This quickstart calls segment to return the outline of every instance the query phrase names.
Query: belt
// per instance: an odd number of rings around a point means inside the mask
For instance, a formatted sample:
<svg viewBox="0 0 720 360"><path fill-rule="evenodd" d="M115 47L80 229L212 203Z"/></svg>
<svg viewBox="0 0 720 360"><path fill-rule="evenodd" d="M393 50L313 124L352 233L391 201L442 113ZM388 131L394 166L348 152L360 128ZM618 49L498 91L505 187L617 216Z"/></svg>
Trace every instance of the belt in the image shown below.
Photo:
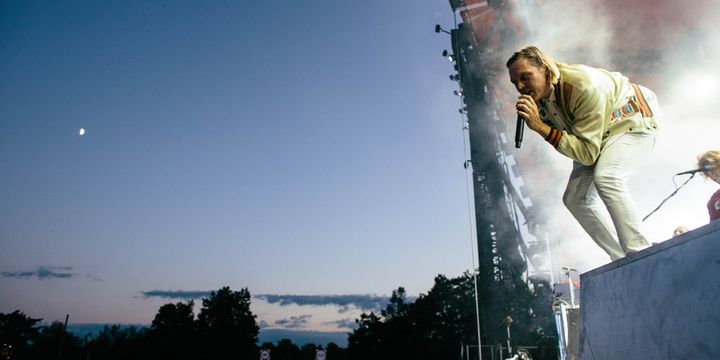
<svg viewBox="0 0 720 360"><path fill-rule="evenodd" d="M624 105L612 112L612 118L613 120L621 118L630 114L640 112L644 118L650 117L654 116L653 115L652 111L648 105L638 85L633 83L629 84L631 85L634 91L635 95L629 98L628 102Z"/></svg>

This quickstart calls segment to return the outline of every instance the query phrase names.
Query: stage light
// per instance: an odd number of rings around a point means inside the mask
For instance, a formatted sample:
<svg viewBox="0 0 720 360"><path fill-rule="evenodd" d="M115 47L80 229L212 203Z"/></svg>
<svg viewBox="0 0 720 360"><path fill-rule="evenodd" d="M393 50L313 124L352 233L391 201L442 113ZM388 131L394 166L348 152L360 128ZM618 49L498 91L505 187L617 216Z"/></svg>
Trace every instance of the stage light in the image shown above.
<svg viewBox="0 0 720 360"><path fill-rule="evenodd" d="M443 29L442 28L438 23L435 27L435 32L438 33L442 32L444 33L451 34L451 33Z"/></svg>

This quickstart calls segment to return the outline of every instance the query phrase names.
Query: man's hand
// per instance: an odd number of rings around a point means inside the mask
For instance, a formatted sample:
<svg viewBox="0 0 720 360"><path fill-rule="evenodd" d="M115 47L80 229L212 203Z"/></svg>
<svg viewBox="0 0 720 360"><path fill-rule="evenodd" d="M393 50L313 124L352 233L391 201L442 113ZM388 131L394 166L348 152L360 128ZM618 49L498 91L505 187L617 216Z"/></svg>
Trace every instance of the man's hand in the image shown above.
<svg viewBox="0 0 720 360"><path fill-rule="evenodd" d="M517 114L523 118L530 129L540 134L544 138L548 136L550 132L550 128L548 125L544 124L539 114L539 110L537 105L530 95L520 95L516 104Z"/></svg>

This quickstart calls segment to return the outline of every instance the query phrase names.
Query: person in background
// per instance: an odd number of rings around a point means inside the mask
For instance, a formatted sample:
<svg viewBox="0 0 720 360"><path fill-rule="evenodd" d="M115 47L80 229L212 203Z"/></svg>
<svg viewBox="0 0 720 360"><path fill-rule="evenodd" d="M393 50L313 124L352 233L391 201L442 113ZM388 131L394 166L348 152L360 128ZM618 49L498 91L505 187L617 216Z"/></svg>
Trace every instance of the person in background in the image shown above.
<svg viewBox="0 0 720 360"><path fill-rule="evenodd" d="M698 168L709 167L710 171L703 171L702 175L709 179L710 179L719 184L720 184L720 151L708 151L698 156ZM710 221L711 222L720 218L720 188L711 197L707 205Z"/></svg>
<svg viewBox="0 0 720 360"><path fill-rule="evenodd" d="M654 145L660 111L656 96L650 89L632 83L622 74L584 65L570 65L557 62L534 46L528 46L512 54L506 63L511 81L520 95L516 103L517 115L523 118L528 128L541 136L558 152L575 161L563 198L564 204L592 239L614 260L648 247L649 243L639 229L641 221L627 186L627 180L638 163L644 160Z"/></svg>
<svg viewBox="0 0 720 360"><path fill-rule="evenodd" d="M679 226L673 230L673 237L678 236L687 232L688 232L688 228L684 226Z"/></svg>

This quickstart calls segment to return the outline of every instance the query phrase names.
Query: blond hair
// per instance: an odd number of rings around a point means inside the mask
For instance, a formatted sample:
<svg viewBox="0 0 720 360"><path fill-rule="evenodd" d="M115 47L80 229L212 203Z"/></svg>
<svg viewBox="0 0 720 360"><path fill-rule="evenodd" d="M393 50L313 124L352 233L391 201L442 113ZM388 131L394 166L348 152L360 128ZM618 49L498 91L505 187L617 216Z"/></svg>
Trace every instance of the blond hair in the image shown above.
<svg viewBox="0 0 720 360"><path fill-rule="evenodd" d="M508 68L519 59L526 59L535 65L545 70L546 76L546 80L550 83L554 85L558 82L560 75L558 64L553 58L543 52L537 47L531 45L523 48L515 52L508 60L506 64L507 68Z"/></svg>
<svg viewBox="0 0 720 360"><path fill-rule="evenodd" d="M698 164L697 164L699 168L706 166L713 168L708 172L702 172L702 175L720 184L720 151L712 150L704 153L698 156Z"/></svg>

